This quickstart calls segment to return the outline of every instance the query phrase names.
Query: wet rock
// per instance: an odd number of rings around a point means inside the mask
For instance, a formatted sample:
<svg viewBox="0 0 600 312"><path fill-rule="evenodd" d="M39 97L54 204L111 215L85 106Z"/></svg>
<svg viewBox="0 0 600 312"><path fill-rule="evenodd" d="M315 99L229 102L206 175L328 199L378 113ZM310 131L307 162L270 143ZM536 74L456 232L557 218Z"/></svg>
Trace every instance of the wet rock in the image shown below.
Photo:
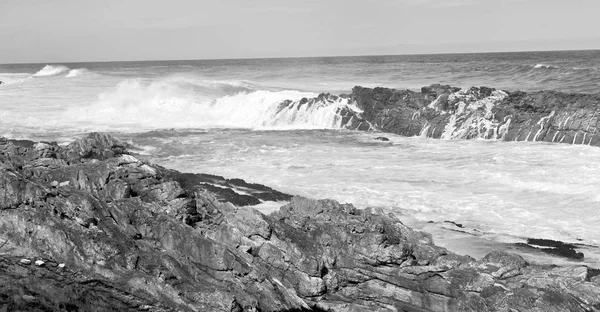
<svg viewBox="0 0 600 312"><path fill-rule="evenodd" d="M214 175L204 174L181 173L176 171L164 169L163 173L167 179L171 179L180 184L183 189L189 192L193 192L199 190L204 190L216 195L219 200L225 202L230 202L236 205L241 206L257 205L264 201L287 201L291 199L291 195L285 194L266 186L254 183L249 183L241 179L227 179L223 177Z"/></svg>
<svg viewBox="0 0 600 312"><path fill-rule="evenodd" d="M130 145L116 138L106 134L98 133L94 132L84 138L75 141L67 146L65 151L66 157L69 161L78 160L89 160L91 159L102 160L126 154L126 150Z"/></svg>
<svg viewBox="0 0 600 312"><path fill-rule="evenodd" d="M577 246L573 244L569 244L562 242L553 240L543 239L538 239L528 238L526 243L517 243L517 246L528 249L533 249L539 251L557 256L568 258L575 260L581 260L584 258L584 254L575 250Z"/></svg>
<svg viewBox="0 0 600 312"><path fill-rule="evenodd" d="M52 146L40 149L15 145L8 140L0 140L0 163L4 169L0 169L0 239L10 245L0 255L0 304L9 310L42 311L64 310L127 311L509 311L593 311L600 303L600 285L594 271L582 266L562 268L531 265L517 255L499 251L490 253L480 260L454 254L434 244L430 235L410 229L393 216L377 209L361 209L332 200L316 200L290 196L261 185L209 175L180 173L140 161L128 151L120 141L107 135L93 134L66 147ZM277 212L267 215L235 203L247 204L238 192L259 200L288 200ZM36 266L20 264L23 254L43 260L48 265ZM68 187L50 188L48 181L70 181ZM47 158L57 160L51 165L34 165ZM229 189L238 195L211 189L205 185ZM494 91L480 90L483 95Z"/></svg>
<svg viewBox="0 0 600 312"><path fill-rule="evenodd" d="M380 137L382 136L374 138L374 140L383 141L389 141L389 138L385 137Z"/></svg>
<svg viewBox="0 0 600 312"><path fill-rule="evenodd" d="M600 146L600 136L595 135L600 127L600 94L569 94L552 91L522 92L509 92L486 87L475 87L464 89L436 84L422 88L420 92L382 88L366 88L358 86L354 87L350 96L350 103L356 105L359 109L342 109L337 113L341 118L341 127L354 130L387 132L408 136L419 136L449 139L492 139L510 141L537 141ZM326 94L310 99L303 99L303 103L326 105L339 98L333 95ZM288 100L284 106L298 105Z"/></svg>
<svg viewBox="0 0 600 312"><path fill-rule="evenodd" d="M463 224L452 221L443 221L446 223L452 224L459 228L464 228Z"/></svg>
<svg viewBox="0 0 600 312"><path fill-rule="evenodd" d="M515 254L501 251L492 251L481 259L481 262L493 265L500 267L506 267L523 268L527 266L527 262L520 256Z"/></svg>

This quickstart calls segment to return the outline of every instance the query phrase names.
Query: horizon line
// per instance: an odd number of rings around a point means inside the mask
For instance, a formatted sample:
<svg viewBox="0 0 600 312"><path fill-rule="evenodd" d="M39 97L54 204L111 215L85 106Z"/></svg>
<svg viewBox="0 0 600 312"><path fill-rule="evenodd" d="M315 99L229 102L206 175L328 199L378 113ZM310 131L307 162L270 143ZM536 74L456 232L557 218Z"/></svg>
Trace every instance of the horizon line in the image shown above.
<svg viewBox="0 0 600 312"><path fill-rule="evenodd" d="M589 49L575 49L553 50L502 51L470 52L451 52L429 53L410 53L388 54L367 54L345 55L332 55L310 56L290 56L268 57L247 57L225 58L210 58L188 59L154 59L132 60L89 61L82 61L72 62L68 61L60 62L26 62L4 63L0 63L0 65L19 65L42 64L71 64L94 63L105 63L148 62L175 62L198 61L216 61L239 60L257 60L280 59L299 59L322 58L337 58L360 57L372 57L377 56L381 57L392 56L424 56L447 55L459 55L482 54L496 54L505 53L509 54L516 53L558 52L583 52L588 51L592 52L596 51L600 52L600 48L591 48Z"/></svg>

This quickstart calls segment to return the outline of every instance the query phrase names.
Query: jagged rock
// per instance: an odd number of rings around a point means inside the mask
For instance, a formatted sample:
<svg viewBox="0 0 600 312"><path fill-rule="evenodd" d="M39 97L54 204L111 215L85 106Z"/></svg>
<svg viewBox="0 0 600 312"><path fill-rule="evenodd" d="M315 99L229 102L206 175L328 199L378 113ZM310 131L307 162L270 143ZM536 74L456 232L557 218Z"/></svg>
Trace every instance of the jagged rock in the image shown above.
<svg viewBox="0 0 600 312"><path fill-rule="evenodd" d="M509 92L486 87L475 87L464 89L436 84L422 88L420 92L382 88L367 88L356 86L348 97L348 107L354 104L354 109L341 109L338 113L341 127L356 130L389 132L406 136L421 136L446 139L467 139L478 138L511 141L537 141L600 146L600 136L596 135L600 124L600 94L567 94L554 91L520 92ZM322 94L317 97L300 101L308 105L330 105L339 98L334 95ZM299 103L289 101L281 104L285 107Z"/></svg>
<svg viewBox="0 0 600 312"><path fill-rule="evenodd" d="M200 190L208 191L217 196L220 201L229 202L239 206L257 205L262 201L287 201L293 196L285 194L263 185L252 183L248 183L241 179L226 179L220 176L205 174L182 173L177 171L164 169L162 172L167 179L171 179L180 184L182 188L189 192Z"/></svg>
<svg viewBox="0 0 600 312"><path fill-rule="evenodd" d="M12 310L41 311L93 310L98 311L495 311L594 311L600 304L600 288L597 271L583 267L544 267L529 264L519 256L503 252L492 252L479 261L467 256L460 256L434 245L430 235L410 229L393 216L376 209L360 209L331 200L313 200L279 193L269 188L240 180L204 175L186 175L138 160L116 139L105 135L93 134L66 147L35 148L35 142L24 147L0 138L0 238L4 242L0 256L0 306ZM271 193L266 198L290 201L270 216L232 203L224 193L214 193L203 185L209 183L237 189L243 188L253 195ZM18 263L23 257L44 259L45 266L25 266ZM50 181L70 181L68 186L53 188ZM42 158L54 159L53 165L39 165ZM479 90L483 94L493 94L488 90Z"/></svg>
<svg viewBox="0 0 600 312"><path fill-rule="evenodd" d="M126 153L126 148L130 146L124 142L109 135L95 132L85 138L79 139L68 145L65 151L66 157L68 161L76 160L95 159L102 160L118 156Z"/></svg>

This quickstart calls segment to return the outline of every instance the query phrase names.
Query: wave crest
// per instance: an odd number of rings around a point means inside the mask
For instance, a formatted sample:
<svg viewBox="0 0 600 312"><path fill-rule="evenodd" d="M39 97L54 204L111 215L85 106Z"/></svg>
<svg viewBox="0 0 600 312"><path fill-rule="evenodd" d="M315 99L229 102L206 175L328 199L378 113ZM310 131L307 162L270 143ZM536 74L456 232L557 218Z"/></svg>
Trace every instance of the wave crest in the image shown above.
<svg viewBox="0 0 600 312"><path fill-rule="evenodd" d="M338 129L342 127L341 111L345 108L358 111L347 99L333 96L317 100L313 99L318 94L291 90L251 90L245 85L241 86L234 82L209 83L213 88L222 89L239 88L243 91L223 96L220 91L213 94L206 93L206 83L196 84L184 83L180 80L165 79L148 83L138 79L130 79L120 83L110 91L100 94L97 100L90 106L73 108L67 111L63 119L75 121L90 130L116 130L130 132L138 132L144 130L172 128L234 128L261 129Z"/></svg>
<svg viewBox="0 0 600 312"><path fill-rule="evenodd" d="M69 71L69 67L62 65L45 65L42 69L32 75L34 77L45 77L54 76L58 75L67 71Z"/></svg>
<svg viewBox="0 0 600 312"><path fill-rule="evenodd" d="M90 72L88 69L84 68L77 68L79 69L75 69L69 70L69 71L66 76L66 78L77 77L77 76L86 75L90 73Z"/></svg>

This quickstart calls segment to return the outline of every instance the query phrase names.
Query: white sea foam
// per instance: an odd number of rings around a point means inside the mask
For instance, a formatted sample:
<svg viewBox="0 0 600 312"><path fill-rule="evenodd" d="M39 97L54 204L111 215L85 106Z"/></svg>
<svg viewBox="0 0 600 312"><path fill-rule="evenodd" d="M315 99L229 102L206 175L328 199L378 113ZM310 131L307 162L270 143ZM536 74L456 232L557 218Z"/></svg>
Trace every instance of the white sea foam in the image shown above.
<svg viewBox="0 0 600 312"><path fill-rule="evenodd" d="M456 111L452 113L441 135L441 139L466 139L470 138L489 139L501 139L506 135L511 119L506 119L500 121L494 120L493 108L508 95L504 91L494 90L491 95L482 99L478 99L467 89L463 89L449 95L448 100L456 107ZM427 107L436 107L437 99ZM425 131L425 136L427 136L427 131ZM421 135L424 135L422 130Z"/></svg>
<svg viewBox="0 0 600 312"><path fill-rule="evenodd" d="M291 90L274 91L262 90L251 90L249 86L242 82L210 81L192 81L170 78L147 83L138 79L125 80L112 89L99 95L97 100L90 105L70 108L64 115L64 120L75 121L86 127L94 127L98 130L117 129L123 131L139 131L143 129L178 128L239 128L262 129L333 129L342 127L340 110L345 107L358 112L358 108L345 99L330 100L308 104L298 102L303 98L313 98L318 94ZM239 88L240 92L214 98L207 94L206 88ZM279 105L286 100L293 101L284 107Z"/></svg>
<svg viewBox="0 0 600 312"><path fill-rule="evenodd" d="M66 76L68 78L80 76L85 75L90 73L90 71L88 69L84 68L78 68L80 69L75 69L69 70L69 71Z"/></svg>
<svg viewBox="0 0 600 312"><path fill-rule="evenodd" d="M0 81L2 81L2 85L3 84L9 85L8 84L20 83L24 81L29 78L30 78L30 74L26 73L0 73Z"/></svg>
<svg viewBox="0 0 600 312"><path fill-rule="evenodd" d="M430 220L443 225L446 220L461 223L475 235L482 235L483 240L496 240L500 237L523 241L526 237L553 239L573 243L577 242L594 245L600 244L599 216L600 198L595 191L599 182L597 160L600 155L600 149L582 146L540 144L528 142L502 142L454 140L434 140L415 137L411 138L385 134L394 144L377 144L372 140L377 134L354 132L323 132L303 131L283 132L227 130L183 137L173 134L171 143L164 143L161 134L159 143L162 155L169 155L169 148L187 153L177 157L162 156L158 161L173 168L195 172L206 172L229 177L238 177L268 185L284 192L317 198L332 198L362 207L384 207L398 214L403 221L413 218L411 225L425 224ZM466 246L465 253L471 254L473 246ZM445 230L438 234L444 236L449 233Z"/></svg>
<svg viewBox="0 0 600 312"><path fill-rule="evenodd" d="M47 65L31 76L36 77L44 77L55 76L63 73L69 71L69 67L62 65Z"/></svg>

